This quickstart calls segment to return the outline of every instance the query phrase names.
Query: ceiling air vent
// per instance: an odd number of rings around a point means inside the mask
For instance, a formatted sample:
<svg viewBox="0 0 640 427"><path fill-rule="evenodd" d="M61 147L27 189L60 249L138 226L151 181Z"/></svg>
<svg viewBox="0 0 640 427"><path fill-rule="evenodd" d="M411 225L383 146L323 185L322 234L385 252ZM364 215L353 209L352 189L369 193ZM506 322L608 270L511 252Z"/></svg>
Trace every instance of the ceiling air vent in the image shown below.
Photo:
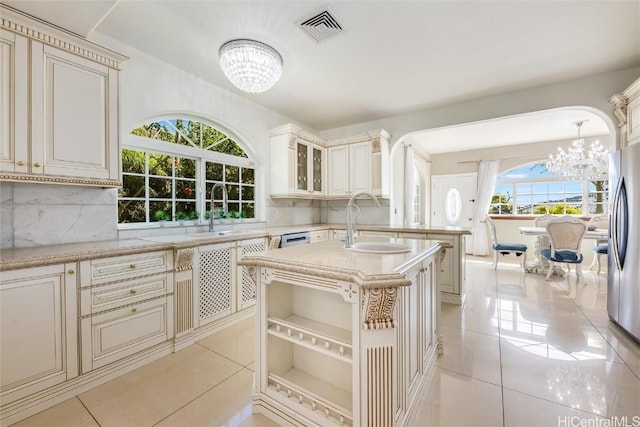
<svg viewBox="0 0 640 427"><path fill-rule="evenodd" d="M306 17L296 22L297 25L310 37L317 43L319 43L332 37L342 32L343 28L334 15L330 12L328 8L324 8L324 9L310 17Z"/></svg>

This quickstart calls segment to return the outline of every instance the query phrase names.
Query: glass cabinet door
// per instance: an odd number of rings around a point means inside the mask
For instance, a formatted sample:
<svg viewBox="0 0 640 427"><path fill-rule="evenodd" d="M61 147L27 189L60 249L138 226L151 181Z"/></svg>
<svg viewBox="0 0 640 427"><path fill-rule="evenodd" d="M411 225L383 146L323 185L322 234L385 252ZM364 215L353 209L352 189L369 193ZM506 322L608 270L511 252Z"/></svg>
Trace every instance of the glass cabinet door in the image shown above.
<svg viewBox="0 0 640 427"><path fill-rule="evenodd" d="M312 165L313 181L313 192L322 192L322 151L317 148L313 148L313 161Z"/></svg>
<svg viewBox="0 0 640 427"><path fill-rule="evenodd" d="M306 191L308 188L307 182L308 178L308 146L304 144L298 143L297 146L297 190L302 190Z"/></svg>

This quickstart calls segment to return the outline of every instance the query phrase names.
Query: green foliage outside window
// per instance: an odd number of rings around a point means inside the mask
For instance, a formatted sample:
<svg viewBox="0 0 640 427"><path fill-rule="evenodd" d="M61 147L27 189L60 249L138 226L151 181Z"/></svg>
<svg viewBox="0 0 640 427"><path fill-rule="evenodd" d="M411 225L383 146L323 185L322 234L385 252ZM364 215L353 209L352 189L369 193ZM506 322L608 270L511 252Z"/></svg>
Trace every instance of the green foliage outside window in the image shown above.
<svg viewBox="0 0 640 427"><path fill-rule="evenodd" d="M170 153L166 146L158 145L158 153L128 146L122 150L123 187L118 190L118 207L119 223L139 223L163 221L192 220L206 219L207 214L201 215L198 210L199 205L202 211L208 211L210 203L210 189L216 181L226 185L229 196L229 210L237 211L239 217L254 218L255 171L249 167L206 161L201 156L208 152L216 152L247 159L247 154L237 142L224 133L203 123L186 119L171 119L151 122L132 130L130 134L142 137L185 146L194 153L192 158ZM199 195L197 180L199 172L205 177L206 191ZM222 200L222 190L216 198ZM197 171L203 167L202 173Z"/></svg>
<svg viewBox="0 0 640 427"><path fill-rule="evenodd" d="M582 209L577 207L566 204L557 204L550 208L546 206L540 206L536 207L533 213L536 214L546 214L569 215L576 215L582 213Z"/></svg>

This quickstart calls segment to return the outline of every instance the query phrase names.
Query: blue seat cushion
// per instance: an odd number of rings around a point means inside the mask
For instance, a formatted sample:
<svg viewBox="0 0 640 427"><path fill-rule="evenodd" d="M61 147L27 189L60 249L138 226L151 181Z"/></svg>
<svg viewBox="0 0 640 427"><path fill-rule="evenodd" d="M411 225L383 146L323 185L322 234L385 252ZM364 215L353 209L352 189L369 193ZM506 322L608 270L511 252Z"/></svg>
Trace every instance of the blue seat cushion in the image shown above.
<svg viewBox="0 0 640 427"><path fill-rule="evenodd" d="M528 247L524 244L514 243L498 243L494 245L493 244L492 248L497 251L501 251L522 252L526 252L527 248Z"/></svg>
<svg viewBox="0 0 640 427"><path fill-rule="evenodd" d="M608 252L608 245L596 245L593 250L597 253L600 254L607 254Z"/></svg>
<svg viewBox="0 0 640 427"><path fill-rule="evenodd" d="M583 257L581 253L577 254L571 251L556 251L554 257L551 256L551 249L545 249L541 251L542 256L550 260L555 262L570 263L576 263L574 264L582 263Z"/></svg>

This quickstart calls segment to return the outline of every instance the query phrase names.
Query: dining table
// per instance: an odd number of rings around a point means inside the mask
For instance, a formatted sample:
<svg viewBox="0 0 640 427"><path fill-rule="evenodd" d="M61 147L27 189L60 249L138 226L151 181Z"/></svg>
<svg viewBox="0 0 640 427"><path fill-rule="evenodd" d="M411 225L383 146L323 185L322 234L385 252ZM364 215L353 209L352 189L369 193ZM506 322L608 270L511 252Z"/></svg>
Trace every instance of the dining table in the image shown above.
<svg viewBox="0 0 640 427"><path fill-rule="evenodd" d="M532 235L536 236L535 251L535 260L528 263L525 267L525 271L529 273L540 274L546 274L549 267L549 261L541 255L542 249L547 249L551 247L548 233L545 227L525 226L519 227L519 232L524 235ZM595 240L597 244L603 244L607 242L608 236L608 229L601 229L597 228L586 231L583 239L588 239ZM553 274L564 276L565 272L560 266L555 265Z"/></svg>

